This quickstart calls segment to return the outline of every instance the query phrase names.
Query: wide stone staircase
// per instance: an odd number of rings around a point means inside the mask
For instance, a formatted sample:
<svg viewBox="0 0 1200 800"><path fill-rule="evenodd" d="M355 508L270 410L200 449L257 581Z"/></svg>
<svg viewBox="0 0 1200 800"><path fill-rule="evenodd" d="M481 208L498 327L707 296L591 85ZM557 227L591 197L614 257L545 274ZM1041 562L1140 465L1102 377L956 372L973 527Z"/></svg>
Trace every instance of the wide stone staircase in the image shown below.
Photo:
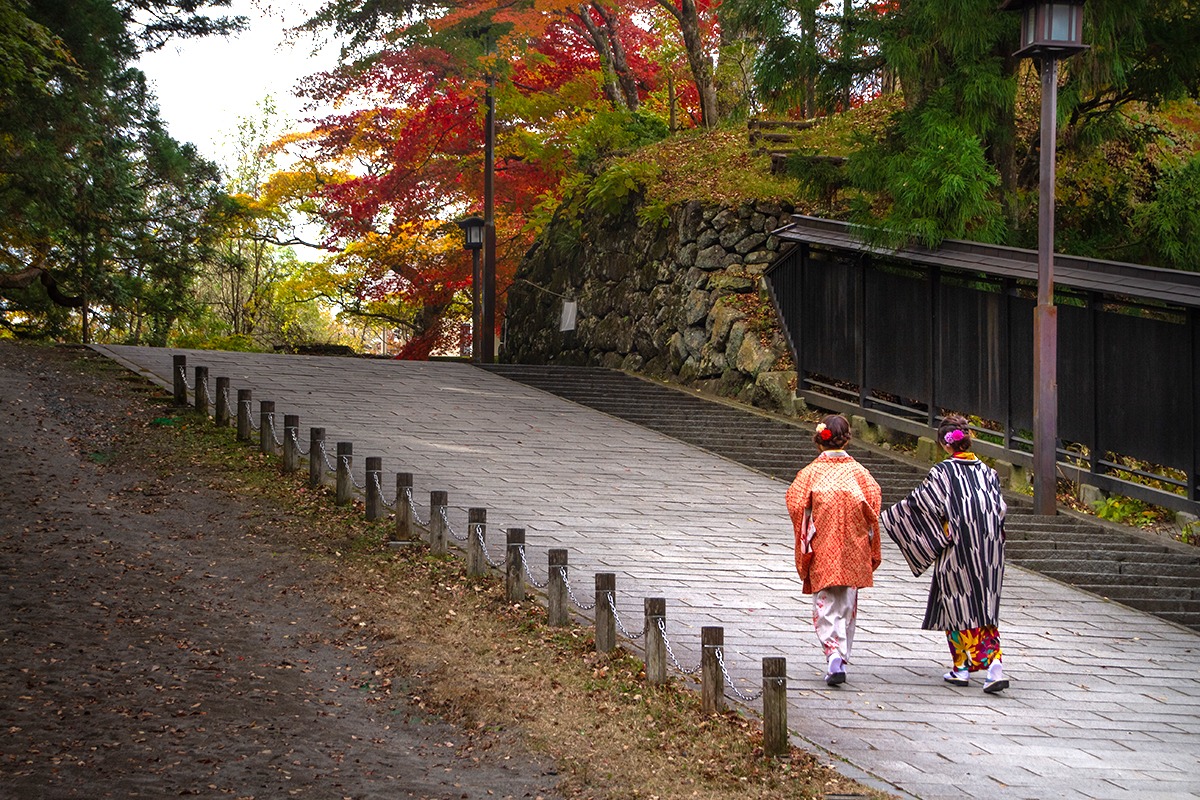
<svg viewBox="0 0 1200 800"><path fill-rule="evenodd" d="M1009 493L1006 552L1008 560L1093 593L1200 631L1200 549L1064 514L1049 518L1032 514L1029 498ZM787 420L610 369L582 367L498 364L485 367L491 372L640 425L728 458L786 482L817 455L810 428ZM885 507L903 498L924 476L928 469L881 449L852 442L850 452L867 467L881 485Z"/></svg>

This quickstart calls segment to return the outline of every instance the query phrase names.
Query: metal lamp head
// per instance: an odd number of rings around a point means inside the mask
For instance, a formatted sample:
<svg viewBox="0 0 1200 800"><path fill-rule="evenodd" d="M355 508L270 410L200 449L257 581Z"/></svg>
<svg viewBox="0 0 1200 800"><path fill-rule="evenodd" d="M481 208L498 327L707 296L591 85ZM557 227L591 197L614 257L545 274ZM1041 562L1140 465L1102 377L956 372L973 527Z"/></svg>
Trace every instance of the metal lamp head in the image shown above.
<svg viewBox="0 0 1200 800"><path fill-rule="evenodd" d="M465 248L469 250L478 250L482 248L484 243L484 235L485 221L476 215L457 221L458 226L463 229L465 236Z"/></svg>
<svg viewBox="0 0 1200 800"><path fill-rule="evenodd" d="M1005 0L999 7L1003 10L1019 11L1021 15L1021 47L1013 54L1020 57L1038 57L1065 58L1089 48L1082 41L1082 17L1084 0Z"/></svg>

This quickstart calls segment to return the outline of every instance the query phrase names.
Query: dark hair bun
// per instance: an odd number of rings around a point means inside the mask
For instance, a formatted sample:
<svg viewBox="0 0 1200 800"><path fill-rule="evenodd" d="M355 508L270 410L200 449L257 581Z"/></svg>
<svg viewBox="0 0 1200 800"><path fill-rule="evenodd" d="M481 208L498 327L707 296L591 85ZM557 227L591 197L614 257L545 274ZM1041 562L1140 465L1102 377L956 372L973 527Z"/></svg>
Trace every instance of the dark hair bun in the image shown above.
<svg viewBox="0 0 1200 800"><path fill-rule="evenodd" d="M818 429L813 438L813 442L820 447L827 449L841 449L850 441L850 427L848 422L842 415L828 415L822 419L818 425Z"/></svg>

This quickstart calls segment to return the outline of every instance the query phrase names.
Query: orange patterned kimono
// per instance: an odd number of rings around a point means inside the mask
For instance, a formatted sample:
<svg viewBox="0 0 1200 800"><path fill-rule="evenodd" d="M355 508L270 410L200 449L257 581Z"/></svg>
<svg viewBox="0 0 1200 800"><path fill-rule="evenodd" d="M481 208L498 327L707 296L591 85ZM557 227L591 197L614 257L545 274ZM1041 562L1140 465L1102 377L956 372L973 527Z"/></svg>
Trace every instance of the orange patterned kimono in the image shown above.
<svg viewBox="0 0 1200 800"><path fill-rule="evenodd" d="M873 585L873 572L882 562L878 521L881 508L881 491L879 485L866 469L843 451L826 451L798 474L786 493L786 502L795 530L797 571L804 582L803 593L812 594L832 586L869 587ZM806 511L811 511L812 528L808 528Z"/></svg>

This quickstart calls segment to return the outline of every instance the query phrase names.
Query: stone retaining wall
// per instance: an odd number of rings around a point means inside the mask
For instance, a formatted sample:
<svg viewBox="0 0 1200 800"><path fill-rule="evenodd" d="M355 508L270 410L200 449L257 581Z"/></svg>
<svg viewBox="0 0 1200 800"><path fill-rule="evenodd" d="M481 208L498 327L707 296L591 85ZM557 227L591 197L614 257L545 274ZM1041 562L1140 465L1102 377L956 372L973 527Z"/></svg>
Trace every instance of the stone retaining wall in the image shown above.
<svg viewBox="0 0 1200 800"><path fill-rule="evenodd" d="M795 415L798 403L794 395L796 376L791 356L766 293L762 274L780 253L780 241L769 233L786 223L793 207L779 202L745 202L730 208L695 201L673 208L666 225L639 222L633 208L620 220L598 214L581 222L556 218L526 255L508 294L503 360L517 363L607 366L702 389L774 411ZM577 302L576 330L560 331L561 310L566 299Z"/></svg>

